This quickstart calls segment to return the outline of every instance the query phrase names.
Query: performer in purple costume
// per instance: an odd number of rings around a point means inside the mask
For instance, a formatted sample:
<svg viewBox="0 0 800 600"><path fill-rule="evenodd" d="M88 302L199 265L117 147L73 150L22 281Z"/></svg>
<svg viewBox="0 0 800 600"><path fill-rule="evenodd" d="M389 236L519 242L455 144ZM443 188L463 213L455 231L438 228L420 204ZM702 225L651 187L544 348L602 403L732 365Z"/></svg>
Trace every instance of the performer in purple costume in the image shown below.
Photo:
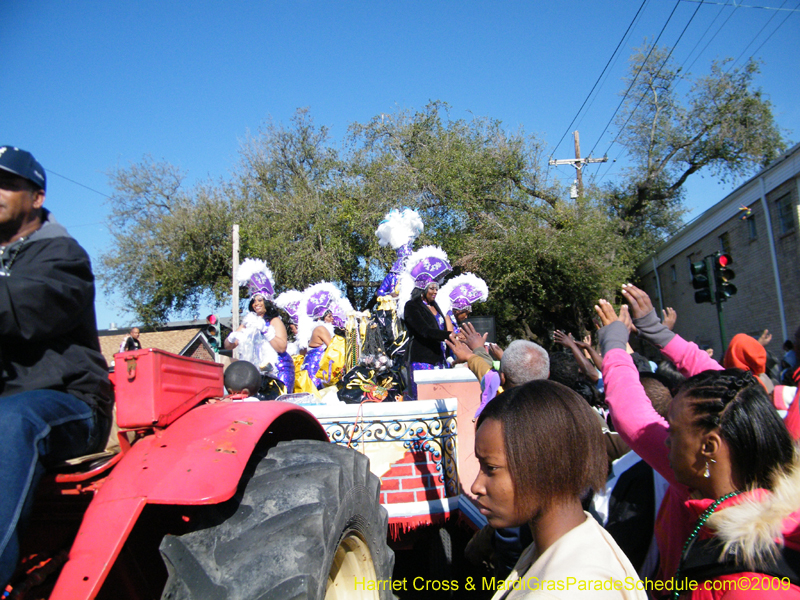
<svg viewBox="0 0 800 600"><path fill-rule="evenodd" d="M294 364L290 355L286 352L287 344L287 332L281 319L278 307L273 303L274 290L271 272L262 260L246 259L238 269L237 276L240 285L247 285L251 295L248 312L237 331L230 334L223 344L226 349L239 348L240 359L253 363L262 371L280 380L286 387L286 393L292 393L294 388Z"/></svg>
<svg viewBox="0 0 800 600"><path fill-rule="evenodd" d="M388 274L386 275L376 293L376 296L380 297L394 294L396 289L399 277L403 270L407 257L412 254L412 249L413 241L412 241L396 249L397 258Z"/></svg>
<svg viewBox="0 0 800 600"><path fill-rule="evenodd" d="M424 225L418 213L411 209L406 208L402 210L393 209L386 215L377 228L376 235L379 239L379 245L384 246L388 245L395 249L397 258L376 292L378 298L385 296L397 296L396 290L399 278L405 269L406 260L412 254L414 241L424 229Z"/></svg>
<svg viewBox="0 0 800 600"><path fill-rule="evenodd" d="M288 337L287 352L290 356L294 356L300 353L301 349L297 340L298 332L300 306L302 303L303 296L302 292L292 289L284 292L275 298L275 304L289 315L290 321L288 329Z"/></svg>
<svg viewBox="0 0 800 600"><path fill-rule="evenodd" d="M400 296L398 303L398 312L402 317L412 338L408 359L409 381L408 400L416 400L417 392L414 371L447 368L445 340L452 339L452 325L436 302L440 282L451 269L447 256L439 247L427 246L415 252L408 258L407 265L408 270L401 275Z"/></svg>
<svg viewBox="0 0 800 600"><path fill-rule="evenodd" d="M326 311L321 324L317 327L312 335L310 344L319 343L316 347L309 346L303 365L303 369L307 371L312 381L317 389L321 389L324 385L323 381L316 377L323 356L333 336L333 318L332 311Z"/></svg>
<svg viewBox="0 0 800 600"><path fill-rule="evenodd" d="M330 384L316 377L324 354L334 335L334 327L344 327L347 311L352 309L349 302L333 284L326 282L322 282L310 287L304 292L301 307L305 305L305 315L301 311L298 338L301 347L307 347L303 368L308 374L315 386L319 389Z"/></svg>

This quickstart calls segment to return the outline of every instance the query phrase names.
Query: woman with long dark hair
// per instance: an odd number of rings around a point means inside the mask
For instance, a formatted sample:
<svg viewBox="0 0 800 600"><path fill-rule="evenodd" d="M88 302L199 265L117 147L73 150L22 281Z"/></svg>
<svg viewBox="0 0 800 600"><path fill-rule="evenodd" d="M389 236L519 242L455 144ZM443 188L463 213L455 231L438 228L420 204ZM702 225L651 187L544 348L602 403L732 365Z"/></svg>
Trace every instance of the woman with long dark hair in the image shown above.
<svg viewBox="0 0 800 600"><path fill-rule="evenodd" d="M280 315L280 310L273 301L274 291L272 273L263 261L247 258L238 269L237 275L240 285L247 285L251 296L248 306L248 311L238 329L227 337L224 343L224 349L239 348L239 359L251 362L263 372L279 380L286 387L285 392L291 393L294 388L294 363L287 351L287 332Z"/></svg>

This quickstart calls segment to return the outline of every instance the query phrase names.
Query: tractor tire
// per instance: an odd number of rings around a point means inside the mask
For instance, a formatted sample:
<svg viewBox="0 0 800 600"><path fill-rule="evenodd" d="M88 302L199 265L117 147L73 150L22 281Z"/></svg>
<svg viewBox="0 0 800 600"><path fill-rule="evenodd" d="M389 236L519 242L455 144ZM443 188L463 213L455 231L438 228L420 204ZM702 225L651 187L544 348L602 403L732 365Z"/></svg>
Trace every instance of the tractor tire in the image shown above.
<svg viewBox="0 0 800 600"><path fill-rule="evenodd" d="M386 511L379 503L379 479L369 471L369 461L364 455L331 443L307 440L280 442L264 456L253 455L237 494L231 500L216 507L210 525L179 536L167 535L159 547L168 571L168 579L161 600L338 600L354 598L391 600L389 586L395 557L386 542L388 519Z"/></svg>

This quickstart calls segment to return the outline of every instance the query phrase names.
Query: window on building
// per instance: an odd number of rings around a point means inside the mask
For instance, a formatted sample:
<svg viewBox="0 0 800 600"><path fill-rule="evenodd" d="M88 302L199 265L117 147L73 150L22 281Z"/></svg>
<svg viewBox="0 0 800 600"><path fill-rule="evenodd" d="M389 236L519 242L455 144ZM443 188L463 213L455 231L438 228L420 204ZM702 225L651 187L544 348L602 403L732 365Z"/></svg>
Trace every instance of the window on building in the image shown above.
<svg viewBox="0 0 800 600"><path fill-rule="evenodd" d="M670 266L670 274L671 280L673 283L677 282L677 273L675 265L674 264Z"/></svg>
<svg viewBox="0 0 800 600"><path fill-rule="evenodd" d="M794 220L792 198L790 192L777 200L779 225L781 234L785 233L794 229Z"/></svg>
<svg viewBox="0 0 800 600"><path fill-rule="evenodd" d="M754 215L746 219L747 222L749 239L753 240L757 239L757 233L756 220Z"/></svg>
<svg viewBox="0 0 800 600"><path fill-rule="evenodd" d="M730 237L728 232L725 232L719 236L720 250L721 252L726 254L730 253Z"/></svg>

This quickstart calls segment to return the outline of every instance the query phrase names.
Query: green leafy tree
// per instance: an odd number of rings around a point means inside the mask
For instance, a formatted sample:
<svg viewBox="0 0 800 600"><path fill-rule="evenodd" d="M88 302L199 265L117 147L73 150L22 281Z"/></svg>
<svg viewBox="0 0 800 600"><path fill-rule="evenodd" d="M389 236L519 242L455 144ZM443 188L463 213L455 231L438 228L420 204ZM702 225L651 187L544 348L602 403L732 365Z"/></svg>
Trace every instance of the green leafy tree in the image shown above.
<svg viewBox="0 0 800 600"><path fill-rule="evenodd" d="M753 83L759 66L753 59L741 68L728 68L729 61L714 62L707 76L694 79L681 71L670 58L668 49L646 45L633 54L625 88L630 90L617 119L619 130L618 141L627 149L633 165L620 181L607 185L603 192L610 214L619 221L621 232L634 242L630 246L631 260L640 259L654 248L664 236L674 233L680 226L684 213L682 187L690 176L704 168L723 181L749 174L775 159L786 147L773 117L771 104ZM680 93L680 85L690 85L689 93Z"/></svg>
<svg viewBox="0 0 800 600"><path fill-rule="evenodd" d="M108 175L116 192L113 200L109 225L115 237L115 247L100 258L99 277L107 290L120 292L137 319L149 325L161 322L168 313L195 312L202 303L220 301L225 292L217 286L227 263L224 257L231 254L230 236L225 234L233 214L228 199L220 194L216 185L204 184L189 192L182 187L185 174L168 163L155 161L148 155L139 163L115 170Z"/></svg>
<svg viewBox="0 0 800 600"><path fill-rule="evenodd" d="M147 323L162 322L172 315L195 311L202 302L224 303L230 295L231 223L240 223L240 255L264 258L274 273L278 289L303 288L324 278L341 284L355 305L364 307L395 257L391 249L379 247L374 231L388 209L406 205L420 211L427 227L418 244L435 243L445 248L456 268L472 270L487 280L500 321L501 330L507 327L516 336L545 335L547 316L584 324L588 312L573 300L596 295L597 284L586 286L585 269L569 257L578 251L573 242L581 237L597 239L598 208L571 207L558 200L560 190L542 184L542 145L520 132L507 133L498 121L487 119L450 119L448 106L435 101L419 111L403 111L352 125L340 149L332 145L326 128L315 125L307 110L299 110L287 125L268 123L241 147L241 163L230 180L183 189L183 174L174 167L148 159L110 174L117 193L112 205L112 222L119 244L103 257L101 276L106 286L123 290L138 318ZM551 281L571 300L554 302L552 293L540 293ZM516 279L536 282L540 291L534 295L513 284ZM602 254L607 266L617 261L617 249ZM579 208L592 217L578 219Z"/></svg>
<svg viewBox="0 0 800 600"><path fill-rule="evenodd" d="M575 201L561 200L563 191L545 183L541 142L521 131L509 132L496 120L487 118L453 119L445 102L431 102L421 110L379 115L365 123L353 123L339 146L334 145L326 127L316 125L307 109L300 109L287 125L269 122L241 146L239 166L229 179L184 190L182 172L150 158L110 173L115 190L111 220L118 244L102 258L101 278L106 286L121 290L139 320L153 324L178 314L196 311L202 303L222 304L230 297L231 224L240 224L240 256L264 258L274 273L277 289L302 288L324 279L340 284L356 307L364 307L395 257L391 249L379 247L374 231L388 209L405 206L419 210L427 227L417 245L433 243L445 248L457 269L471 270L486 280L491 291L487 311L496 315L499 334L547 341L554 326L579 333L588 328L597 296L607 296L631 275L643 254L679 226L682 213L681 188L687 177L705 166L722 175L737 176L771 159L783 146L768 104L752 86L755 64L726 72L716 64L708 77L697 80L688 99L677 100L675 87L681 78L662 50L656 48L645 61L646 50L633 57L632 74L642 67L620 119L620 140L629 150L635 164L622 181L603 190L592 189Z"/></svg>

